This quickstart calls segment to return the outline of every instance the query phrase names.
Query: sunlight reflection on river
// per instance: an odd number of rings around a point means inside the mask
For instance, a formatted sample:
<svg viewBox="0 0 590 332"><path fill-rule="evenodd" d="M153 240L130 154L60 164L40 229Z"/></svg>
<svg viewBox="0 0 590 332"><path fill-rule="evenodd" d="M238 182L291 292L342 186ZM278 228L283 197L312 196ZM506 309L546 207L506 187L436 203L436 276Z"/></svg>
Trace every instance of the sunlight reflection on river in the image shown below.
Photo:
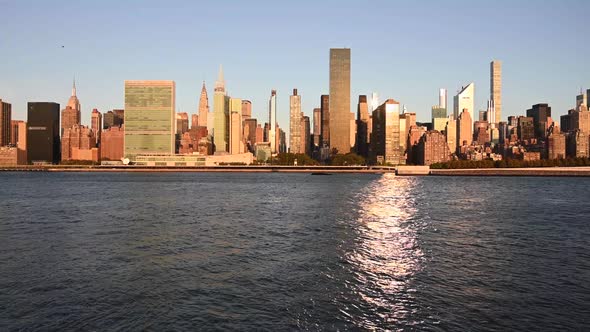
<svg viewBox="0 0 590 332"><path fill-rule="evenodd" d="M346 254L345 260L351 264L355 280L349 285L368 307L371 316L357 317L350 317L359 327L373 329L379 327L375 319L388 323L399 323L407 320L412 312L412 294L414 290L409 285L415 273L421 269L422 252L416 241L417 221L412 218L416 212L412 188L415 184L415 178L409 177L401 178L386 173L382 178L376 181L357 196L359 209L358 214L358 235L355 248Z"/></svg>

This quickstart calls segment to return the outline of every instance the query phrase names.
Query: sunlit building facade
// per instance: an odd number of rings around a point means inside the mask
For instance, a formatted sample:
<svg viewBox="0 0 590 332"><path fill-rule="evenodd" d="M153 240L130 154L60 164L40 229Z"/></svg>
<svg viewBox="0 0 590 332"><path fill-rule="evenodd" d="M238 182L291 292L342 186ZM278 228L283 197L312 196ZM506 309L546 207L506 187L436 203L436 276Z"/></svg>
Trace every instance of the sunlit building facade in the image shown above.
<svg viewBox="0 0 590 332"><path fill-rule="evenodd" d="M125 131L124 156L131 159L140 154L161 153L174 154L175 150L175 81L125 81L125 111L124 115Z"/></svg>

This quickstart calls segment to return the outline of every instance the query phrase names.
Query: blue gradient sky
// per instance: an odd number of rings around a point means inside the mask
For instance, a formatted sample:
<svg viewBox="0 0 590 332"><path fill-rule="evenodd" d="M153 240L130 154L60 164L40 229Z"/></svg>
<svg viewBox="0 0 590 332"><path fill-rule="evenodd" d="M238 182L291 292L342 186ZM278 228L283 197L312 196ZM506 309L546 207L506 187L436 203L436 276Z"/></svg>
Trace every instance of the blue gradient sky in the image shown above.
<svg viewBox="0 0 590 332"><path fill-rule="evenodd" d="M440 86L448 89L451 109L453 95L461 86L473 81L476 86L476 109L484 109L489 95L489 63L493 58L503 60L503 116L522 114L534 103L547 102L552 106L554 119L573 107L580 87L590 88L590 0L556 1L316 1L54 1L0 0L0 98L13 104L13 119L25 119L27 101L54 101L64 105L69 97L74 74L83 111L83 123L88 124L92 107L103 111L124 106L123 82L127 79L167 79L177 81L177 110L196 113L201 83L205 79L212 104L212 90L219 64L223 64L228 92L231 96L252 100L254 117L267 122L267 106L271 88L278 89L278 120L281 128L288 128L288 98L293 88L298 88L306 115L319 105L320 94L328 94L328 56L330 47L350 47L352 51L352 110L356 109L357 95L378 92L381 99L394 98L416 113L419 121L429 121L431 105L436 105Z"/></svg>

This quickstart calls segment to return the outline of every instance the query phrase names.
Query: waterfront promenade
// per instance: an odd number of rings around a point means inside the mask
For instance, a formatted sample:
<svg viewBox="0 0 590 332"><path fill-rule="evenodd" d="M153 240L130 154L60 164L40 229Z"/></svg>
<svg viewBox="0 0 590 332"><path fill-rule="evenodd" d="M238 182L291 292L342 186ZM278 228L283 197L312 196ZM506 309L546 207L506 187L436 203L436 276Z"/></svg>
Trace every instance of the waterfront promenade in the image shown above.
<svg viewBox="0 0 590 332"><path fill-rule="evenodd" d="M95 165L97 166L79 165L48 165L46 166L20 166L14 167L0 166L0 171L60 172L248 172L269 173L273 172L290 173L313 173L320 174L343 173L369 173L373 174L392 173L402 176L418 176L422 175L445 176L586 176L590 176L590 167L548 167L526 168L491 168L469 169L429 169L423 166L382 167L378 166L281 166L277 165L269 166L220 166L186 167L180 166L176 167L170 166L164 167Z"/></svg>

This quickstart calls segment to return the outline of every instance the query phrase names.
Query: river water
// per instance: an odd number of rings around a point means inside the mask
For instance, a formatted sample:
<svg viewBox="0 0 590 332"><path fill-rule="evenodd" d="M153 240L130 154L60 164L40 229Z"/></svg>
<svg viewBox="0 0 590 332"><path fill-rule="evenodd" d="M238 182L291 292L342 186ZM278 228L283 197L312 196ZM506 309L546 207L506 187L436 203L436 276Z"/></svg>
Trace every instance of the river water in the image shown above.
<svg viewBox="0 0 590 332"><path fill-rule="evenodd" d="M110 330L266 330L270 331L293 330L589 330L590 322L590 178L504 177L396 177L392 175L336 174L329 176L275 173L0 173L0 330Z"/></svg>

